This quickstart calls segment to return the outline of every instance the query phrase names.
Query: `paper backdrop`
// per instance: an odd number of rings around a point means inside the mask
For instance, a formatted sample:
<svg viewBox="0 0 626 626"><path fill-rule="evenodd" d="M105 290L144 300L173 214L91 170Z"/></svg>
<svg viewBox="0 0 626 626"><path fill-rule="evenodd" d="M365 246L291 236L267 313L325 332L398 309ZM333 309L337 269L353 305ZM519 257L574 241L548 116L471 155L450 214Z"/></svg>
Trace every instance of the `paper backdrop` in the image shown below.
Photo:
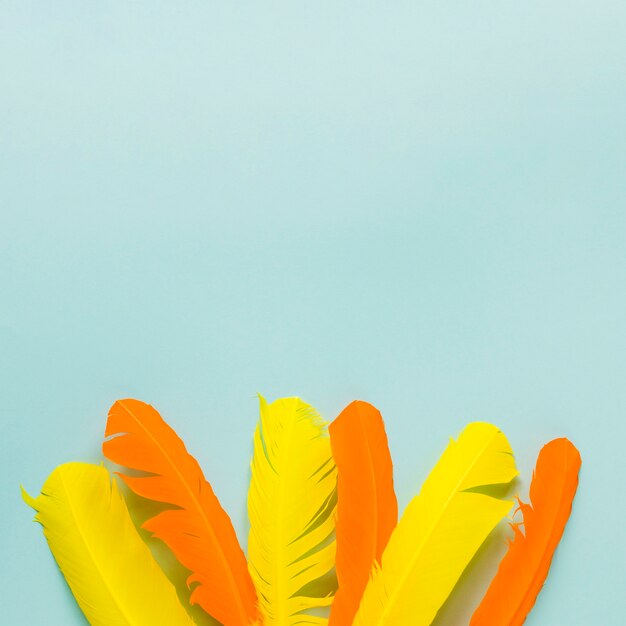
<svg viewBox="0 0 626 626"><path fill-rule="evenodd" d="M626 610L622 571L626 556L621 522L626 512L619 477L624 475L626 222L623 171L626 98L623 86L626 12L623 2L436 3L400 2L390 7L342 2L229 4L207 3L105 3L100 6L69 1L60 3L5 2L0 9L0 285L0 498L0 603L6 623L63 626L84 622L18 492L20 483L36 494L53 467L69 460L98 462L105 414L115 398L138 397L154 403L188 441L242 537L247 536L245 502L258 391L270 398L299 394L330 420L354 397L370 401L384 413L394 462L399 506L403 510L453 433L475 418L499 424L516 452L521 476L528 476L542 443L566 435L579 447L585 461L574 511L545 587L527 624L620 625ZM463 625L490 578L476 570L482 584L467 585L446 608L449 619Z"/></svg>

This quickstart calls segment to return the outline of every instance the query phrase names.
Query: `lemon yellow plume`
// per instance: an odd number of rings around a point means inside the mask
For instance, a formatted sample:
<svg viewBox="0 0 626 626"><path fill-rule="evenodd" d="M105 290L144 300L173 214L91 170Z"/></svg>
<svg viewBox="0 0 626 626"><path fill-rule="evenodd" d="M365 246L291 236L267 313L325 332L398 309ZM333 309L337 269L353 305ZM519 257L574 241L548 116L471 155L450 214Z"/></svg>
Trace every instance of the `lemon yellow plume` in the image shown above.
<svg viewBox="0 0 626 626"><path fill-rule="evenodd" d="M255 434L251 481L248 499L248 507L251 525L248 550L250 571L256 586L265 626L300 626L325 624L328 620L301 612L317 607L329 605L333 599L303 588L330 571L334 565L335 545L333 536L336 483L336 470L325 425L313 408L297 398L280 399L270 404L260 397L260 421Z"/></svg>
<svg viewBox="0 0 626 626"><path fill-rule="evenodd" d="M90 624L94 626L154 626L161 623L170 626L192 626L193 622L180 603L174 588L161 570L134 527L121 494L104 467L79 463L68 463L55 469L45 483L40 496L33 498L23 492L24 501L37 511L35 520L41 523L50 548L77 601Z"/></svg>
<svg viewBox="0 0 626 626"><path fill-rule="evenodd" d="M425 482L419 495L412 500L393 533L383 554L381 565L375 569L363 595L353 626L429 626L466 567L488 535L510 509L512 503L479 492L487 486L508 484L517 474L510 446L504 435L494 426L484 423L472 423L467 426L456 441L452 440Z"/></svg>

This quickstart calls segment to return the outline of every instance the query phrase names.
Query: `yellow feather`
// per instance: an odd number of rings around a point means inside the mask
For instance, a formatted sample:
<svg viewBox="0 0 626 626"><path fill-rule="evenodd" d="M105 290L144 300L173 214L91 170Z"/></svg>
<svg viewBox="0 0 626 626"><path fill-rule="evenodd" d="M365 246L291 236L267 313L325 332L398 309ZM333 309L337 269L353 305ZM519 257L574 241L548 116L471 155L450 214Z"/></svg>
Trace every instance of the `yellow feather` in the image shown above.
<svg viewBox="0 0 626 626"><path fill-rule="evenodd" d="M333 597L316 597L310 586L303 594L303 588L332 570L335 556L334 523L336 472L325 424L311 406L296 398L279 399L270 405L260 397L260 421L255 433L251 481L248 499L248 507L251 525L249 540L249 568L257 589L265 626L323 625L326 619L300 612L330 604Z"/></svg>
<svg viewBox="0 0 626 626"><path fill-rule="evenodd" d="M91 626L192 626L193 622L179 602L175 589L161 570L135 528L117 486L104 467L80 463L70 463L57 467L47 479L40 496L33 498L23 492L24 501L37 511L35 520L41 523L50 548L76 599Z"/></svg>
<svg viewBox="0 0 626 626"><path fill-rule="evenodd" d="M412 500L393 533L383 554L380 568L375 568L364 594L353 626L429 626L466 567L485 539L510 509L512 503L478 492L482 487L508 484L517 474L510 446L504 435L494 426L484 423L472 423L467 426L456 441L452 440L425 482L419 495Z"/></svg>

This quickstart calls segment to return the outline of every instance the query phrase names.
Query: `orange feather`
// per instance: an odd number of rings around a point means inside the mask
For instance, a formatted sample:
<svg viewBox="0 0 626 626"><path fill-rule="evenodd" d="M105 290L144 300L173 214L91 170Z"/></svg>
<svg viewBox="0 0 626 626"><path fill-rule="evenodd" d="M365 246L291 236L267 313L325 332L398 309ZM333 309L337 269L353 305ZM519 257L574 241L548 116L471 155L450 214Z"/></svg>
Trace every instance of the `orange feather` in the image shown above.
<svg viewBox="0 0 626 626"><path fill-rule="evenodd" d="M329 626L351 626L371 572L375 564L380 562L383 551L397 522L398 509L393 484L393 468L383 421L378 409L365 402L356 401L347 406L329 427L332 451L338 471L338 497L336 530L337 542L336 569L339 587L332 606Z"/></svg>
<svg viewBox="0 0 626 626"><path fill-rule="evenodd" d="M190 603L199 605L225 626L249 626L259 622L256 593L231 521L219 502L195 458L188 453L182 441L153 407L137 400L118 400L109 411L105 437L116 435L103 443L103 454L115 463L151 474L145 477L121 476L127 485L139 496L178 507L163 511L146 522L143 527L165 542L180 562L191 571L187 584L198 583L191 594Z"/></svg>
<svg viewBox="0 0 626 626"><path fill-rule="evenodd" d="M577 487L581 459L578 450L566 438L552 440L540 451L530 488L531 505L520 502L519 507L523 515L524 534L520 531L519 524L512 524L514 537L484 598L471 619L470 626L521 626L532 608L548 574L554 552L560 540L571 512L572 503Z"/></svg>

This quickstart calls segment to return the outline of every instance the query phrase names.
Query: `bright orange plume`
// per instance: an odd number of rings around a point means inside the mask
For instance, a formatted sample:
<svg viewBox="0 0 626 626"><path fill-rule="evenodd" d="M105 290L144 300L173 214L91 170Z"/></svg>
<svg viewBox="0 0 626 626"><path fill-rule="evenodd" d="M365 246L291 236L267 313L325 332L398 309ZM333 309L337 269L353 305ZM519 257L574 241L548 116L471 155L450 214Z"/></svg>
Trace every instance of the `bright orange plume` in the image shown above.
<svg viewBox="0 0 626 626"><path fill-rule="evenodd" d="M382 417L376 407L361 401L356 401L347 406L329 427L332 451L338 471L338 497L336 530L337 542L336 569L339 587L332 606L329 626L351 626L374 564L380 562L382 553L397 522L398 509L393 484L393 467Z"/></svg>
<svg viewBox="0 0 626 626"><path fill-rule="evenodd" d="M244 555L239 545L230 519L223 509L195 459L187 451L182 441L153 407L137 400L127 399L116 402L109 412L105 436L116 436L105 441L102 448L105 456L114 462L129 468L149 473L146 477L122 476L127 485L140 496L178 507L160 513L146 522L144 527L166 543L180 562L192 572L187 583L198 583L191 594L190 603L199 605L225 626L249 626L259 621L256 595Z"/></svg>
<svg viewBox="0 0 626 626"><path fill-rule="evenodd" d="M572 503L577 487L581 460L579 452L566 438L550 441L540 452L530 488L530 504L520 503L520 509L523 515L524 534L520 531L517 524L512 524L514 537L484 598L471 619L470 626L521 626L532 608L548 574L554 552L560 540L571 512Z"/></svg>

